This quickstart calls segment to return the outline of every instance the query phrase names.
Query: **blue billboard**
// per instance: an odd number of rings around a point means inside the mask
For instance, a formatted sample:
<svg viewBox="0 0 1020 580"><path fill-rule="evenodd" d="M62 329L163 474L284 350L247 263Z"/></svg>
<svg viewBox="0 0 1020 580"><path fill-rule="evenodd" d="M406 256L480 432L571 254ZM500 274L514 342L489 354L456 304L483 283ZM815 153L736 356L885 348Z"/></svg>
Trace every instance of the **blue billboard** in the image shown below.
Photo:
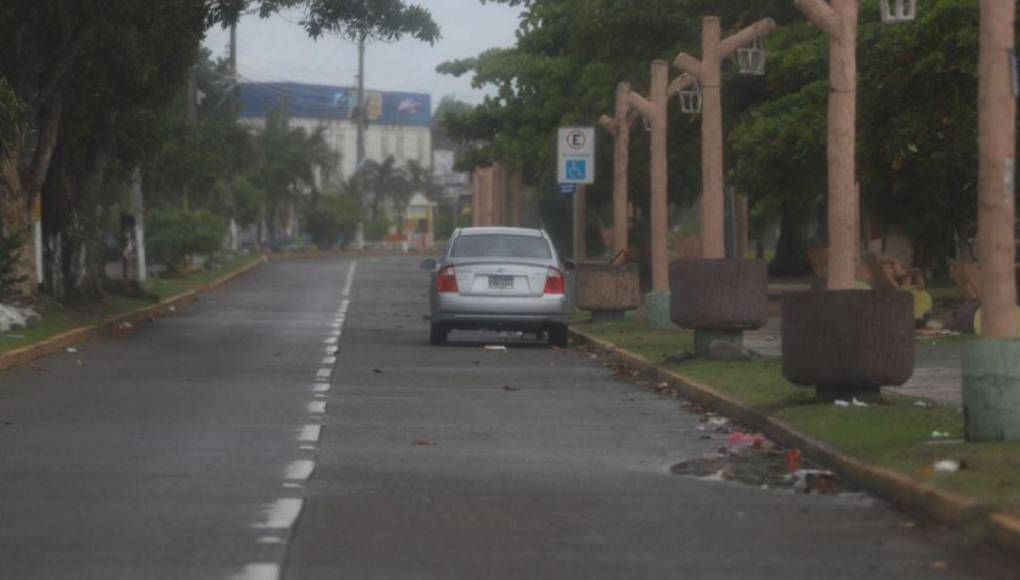
<svg viewBox="0 0 1020 580"><path fill-rule="evenodd" d="M274 111L281 110L291 117L325 119L352 119L358 100L356 88L283 82L269 83L245 83L241 85L241 118L265 117ZM370 124L428 127L431 123L431 95L417 93L365 91L366 115Z"/></svg>

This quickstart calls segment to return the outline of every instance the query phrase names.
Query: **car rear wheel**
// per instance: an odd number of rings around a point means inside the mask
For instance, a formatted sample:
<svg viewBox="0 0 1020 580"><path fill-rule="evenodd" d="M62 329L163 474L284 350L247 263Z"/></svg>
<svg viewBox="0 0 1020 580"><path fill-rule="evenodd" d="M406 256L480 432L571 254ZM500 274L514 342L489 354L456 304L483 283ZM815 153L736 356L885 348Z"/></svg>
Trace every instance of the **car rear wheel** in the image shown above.
<svg viewBox="0 0 1020 580"><path fill-rule="evenodd" d="M552 325L548 331L548 341L551 346L559 348L567 348L569 343L569 336L568 327L565 325Z"/></svg>
<svg viewBox="0 0 1020 580"><path fill-rule="evenodd" d="M447 344L448 337L450 330L435 323L430 323L430 344L436 346L441 346Z"/></svg>

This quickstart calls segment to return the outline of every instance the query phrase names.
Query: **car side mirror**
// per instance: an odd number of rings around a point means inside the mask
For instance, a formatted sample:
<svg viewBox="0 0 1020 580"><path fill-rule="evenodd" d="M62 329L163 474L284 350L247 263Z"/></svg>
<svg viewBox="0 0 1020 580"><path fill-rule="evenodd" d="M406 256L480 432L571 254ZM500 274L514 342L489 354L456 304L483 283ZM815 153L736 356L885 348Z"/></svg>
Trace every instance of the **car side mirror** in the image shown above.
<svg viewBox="0 0 1020 580"><path fill-rule="evenodd" d="M577 264L573 261L569 260L564 263L564 265L565 269L569 272L571 272L577 269Z"/></svg>
<svg viewBox="0 0 1020 580"><path fill-rule="evenodd" d="M437 260L429 258L431 259L426 259L421 262L419 267L424 270L430 271L435 269L437 265Z"/></svg>

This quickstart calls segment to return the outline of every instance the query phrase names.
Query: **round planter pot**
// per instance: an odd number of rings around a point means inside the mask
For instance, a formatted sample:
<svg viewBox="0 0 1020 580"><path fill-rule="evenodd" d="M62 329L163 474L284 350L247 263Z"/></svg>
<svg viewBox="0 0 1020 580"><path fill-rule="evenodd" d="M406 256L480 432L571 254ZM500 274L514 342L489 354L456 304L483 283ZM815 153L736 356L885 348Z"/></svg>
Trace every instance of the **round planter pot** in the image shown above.
<svg viewBox="0 0 1020 580"><path fill-rule="evenodd" d="M912 377L914 366L913 302L910 293L892 290L824 290L788 293L783 298L782 343L782 360L784 377L796 384L816 387L819 400L828 401L856 397L862 400L879 398L881 386L900 386Z"/></svg>
<svg viewBox="0 0 1020 580"><path fill-rule="evenodd" d="M691 258L674 261L670 268L671 303L670 308L670 318L679 327L722 331L737 331L758 329L764 326L768 319L768 291L767 264L760 260Z"/></svg>
<svg viewBox="0 0 1020 580"><path fill-rule="evenodd" d="M628 310L636 309L641 305L639 267L635 264L617 266L602 262L580 262L575 271L575 304L577 308L592 312L594 320L620 318Z"/></svg>
<svg viewBox="0 0 1020 580"><path fill-rule="evenodd" d="M979 339L968 344L964 353L962 381L966 437L968 441L977 442L1000 441L1020 441L1020 341Z"/></svg>

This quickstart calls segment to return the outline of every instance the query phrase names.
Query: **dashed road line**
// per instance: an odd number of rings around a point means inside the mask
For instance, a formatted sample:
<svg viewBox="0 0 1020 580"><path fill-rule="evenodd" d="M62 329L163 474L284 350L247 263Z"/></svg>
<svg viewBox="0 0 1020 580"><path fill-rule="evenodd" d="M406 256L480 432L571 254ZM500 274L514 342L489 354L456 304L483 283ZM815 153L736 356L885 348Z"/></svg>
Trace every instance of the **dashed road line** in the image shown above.
<svg viewBox="0 0 1020 580"><path fill-rule="evenodd" d="M253 526L257 529L272 530L283 530L290 529L300 514L303 506L303 499L297 498L282 498L265 507L264 521Z"/></svg>
<svg viewBox="0 0 1020 580"><path fill-rule="evenodd" d="M327 404L323 401L313 401L308 404L307 408L309 413L316 414L324 415L326 412Z"/></svg>
<svg viewBox="0 0 1020 580"><path fill-rule="evenodd" d="M285 479L293 481L307 481L311 476L315 468L315 462L310 460L297 460L288 465L285 474Z"/></svg>
<svg viewBox="0 0 1020 580"><path fill-rule="evenodd" d="M355 274L357 267L357 261L352 261L348 269L347 277L345 285L341 294L345 297L349 296L351 292L353 284Z"/></svg>
<svg viewBox="0 0 1020 580"><path fill-rule="evenodd" d="M298 437L298 441L303 442L311 442L316 443L320 441L322 432L322 428L321 425L313 425L309 424L302 427Z"/></svg>
<svg viewBox="0 0 1020 580"><path fill-rule="evenodd" d="M235 580L278 580L280 577L280 568L279 564L261 563L256 564L250 564L246 566L241 574L235 576Z"/></svg>

